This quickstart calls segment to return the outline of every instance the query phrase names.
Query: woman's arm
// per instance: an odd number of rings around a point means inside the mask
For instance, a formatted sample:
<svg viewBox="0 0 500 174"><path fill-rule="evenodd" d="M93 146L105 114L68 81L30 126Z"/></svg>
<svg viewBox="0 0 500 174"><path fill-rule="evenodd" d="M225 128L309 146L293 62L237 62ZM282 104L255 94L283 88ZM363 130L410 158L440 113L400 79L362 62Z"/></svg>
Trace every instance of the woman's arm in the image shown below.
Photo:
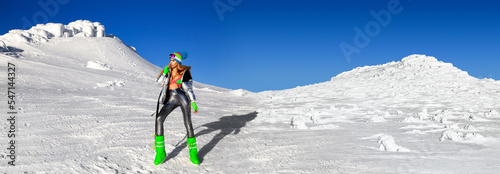
<svg viewBox="0 0 500 174"><path fill-rule="evenodd" d="M199 110L197 105L196 102L196 98L193 91L193 81L192 79L186 82L182 82L182 87L184 91L185 91L187 96L190 101L192 108L194 111L194 113L198 113Z"/></svg>
<svg viewBox="0 0 500 174"><path fill-rule="evenodd" d="M191 102L195 102L196 100L196 98L193 91L193 82L194 81L190 80L187 82L182 82L182 85L181 85L184 91L186 92L187 96Z"/></svg>
<svg viewBox="0 0 500 174"><path fill-rule="evenodd" d="M164 70L162 70L158 75L156 79L158 79L164 72Z"/></svg>
<svg viewBox="0 0 500 174"><path fill-rule="evenodd" d="M195 95L193 91L193 82L191 74L189 68L187 69L183 75L183 81L181 86L184 91L185 91L187 96L191 103L192 108L194 111L194 113L198 113L199 110L196 103L196 99Z"/></svg>

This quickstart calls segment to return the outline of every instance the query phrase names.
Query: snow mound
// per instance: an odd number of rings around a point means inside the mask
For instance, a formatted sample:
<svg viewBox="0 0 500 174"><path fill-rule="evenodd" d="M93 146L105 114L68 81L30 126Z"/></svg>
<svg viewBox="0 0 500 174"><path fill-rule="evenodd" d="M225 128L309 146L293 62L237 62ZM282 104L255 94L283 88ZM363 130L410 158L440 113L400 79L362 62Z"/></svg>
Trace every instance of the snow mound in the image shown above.
<svg viewBox="0 0 500 174"><path fill-rule="evenodd" d="M426 121L422 120L421 119L416 117L410 116L411 117L407 117L401 122L406 123L422 123Z"/></svg>
<svg viewBox="0 0 500 174"><path fill-rule="evenodd" d="M457 79L464 80L471 79L467 72L461 70L455 67L450 63L446 63L439 61L434 57L422 55L411 55L398 62L391 62L383 65L359 67L351 71L342 73L331 79L332 82L339 82L349 80L353 82L360 82L360 87L364 87L369 84L373 86L378 93L381 89L378 89L379 86L384 86L395 92L391 95L397 94L402 95L408 95L407 85L427 87L425 88L430 91L429 87L433 85L438 85L443 82L453 81ZM449 82L444 84L450 86ZM421 92L419 90L414 92ZM362 79L365 82L361 82Z"/></svg>
<svg viewBox="0 0 500 174"><path fill-rule="evenodd" d="M410 152L410 150L400 146L396 144L394 139L392 136L383 134L378 137L378 143L380 144L379 149L380 150L384 151L397 152Z"/></svg>
<svg viewBox="0 0 500 174"><path fill-rule="evenodd" d="M105 27L98 22L91 22L87 20L78 20L67 24L69 25L64 25L59 23L55 23L39 24L33 27L28 30L18 30L20 29L10 30L7 34L0 36L0 40L1 39L12 42L23 43L41 43L48 42L51 38L58 37L105 37Z"/></svg>
<svg viewBox="0 0 500 174"><path fill-rule="evenodd" d="M309 129L308 125L307 127L306 125L306 121L304 117L300 117L300 116L298 117L292 117L290 121L290 124L291 128L300 129Z"/></svg>
<svg viewBox="0 0 500 174"><path fill-rule="evenodd" d="M444 128L453 130L458 131L478 131L475 127L471 125L467 125L461 126L458 124L446 124Z"/></svg>
<svg viewBox="0 0 500 174"><path fill-rule="evenodd" d="M117 80L113 80L115 81L108 81L104 83L97 83L97 87L104 88L104 87L114 89L114 87L123 87L125 83L123 81Z"/></svg>
<svg viewBox="0 0 500 174"><path fill-rule="evenodd" d="M242 89L236 89L238 90L233 90L229 92L233 94L233 95L240 96L244 96L252 92Z"/></svg>
<svg viewBox="0 0 500 174"><path fill-rule="evenodd" d="M451 140L451 141L467 143L467 142L472 143L478 143L480 144L486 140L484 136L480 134L476 133L468 133L460 132L453 130L445 130L447 131L443 131L441 137L440 136L440 141Z"/></svg>
<svg viewBox="0 0 500 174"><path fill-rule="evenodd" d="M405 118L402 122L405 123L422 123L433 120L445 121L446 120L445 117L443 119L441 115L437 115L431 118L431 116L428 112L427 108L423 108L421 112L415 114L415 116L410 116Z"/></svg>
<svg viewBox="0 0 500 174"><path fill-rule="evenodd" d="M424 132L420 130L417 130L413 129L415 130L405 132L405 133L410 134L421 134L422 135L427 133L424 133Z"/></svg>
<svg viewBox="0 0 500 174"><path fill-rule="evenodd" d="M112 69L109 65L102 63L98 61L88 61L85 67L93 69L104 70L110 70Z"/></svg>
<svg viewBox="0 0 500 174"><path fill-rule="evenodd" d="M371 140L375 139L379 145L379 147L378 149L382 151L393 152L410 152L410 150L406 148L400 146L396 144L394 139L391 135L381 134L378 134L363 138L360 139L367 140L367 139Z"/></svg>
<svg viewBox="0 0 500 174"><path fill-rule="evenodd" d="M498 113L496 110L489 110L491 111L484 112L484 116L487 117L498 117L499 114Z"/></svg>
<svg viewBox="0 0 500 174"><path fill-rule="evenodd" d="M386 122L386 120L383 115L377 115L379 116L375 116L370 119L369 122L376 122L374 123L381 122Z"/></svg>
<svg viewBox="0 0 500 174"><path fill-rule="evenodd" d="M135 47L131 46L129 46L130 49L137 53L137 49Z"/></svg>

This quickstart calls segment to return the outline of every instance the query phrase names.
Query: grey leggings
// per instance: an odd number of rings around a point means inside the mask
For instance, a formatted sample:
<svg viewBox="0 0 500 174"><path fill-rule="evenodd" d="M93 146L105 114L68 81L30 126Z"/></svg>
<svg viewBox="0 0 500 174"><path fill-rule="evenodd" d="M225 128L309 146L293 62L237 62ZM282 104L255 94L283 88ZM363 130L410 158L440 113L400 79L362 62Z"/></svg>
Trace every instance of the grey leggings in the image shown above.
<svg viewBox="0 0 500 174"><path fill-rule="evenodd" d="M166 118L173 110L179 106L180 106L183 114L184 120L184 124L186 128L187 132L187 137L190 138L194 137L194 132L191 119L191 116L189 104L190 104L189 100L184 92L179 88L174 90L169 90L170 98L162 108L156 118L155 134L159 136L163 136L164 132L163 124Z"/></svg>

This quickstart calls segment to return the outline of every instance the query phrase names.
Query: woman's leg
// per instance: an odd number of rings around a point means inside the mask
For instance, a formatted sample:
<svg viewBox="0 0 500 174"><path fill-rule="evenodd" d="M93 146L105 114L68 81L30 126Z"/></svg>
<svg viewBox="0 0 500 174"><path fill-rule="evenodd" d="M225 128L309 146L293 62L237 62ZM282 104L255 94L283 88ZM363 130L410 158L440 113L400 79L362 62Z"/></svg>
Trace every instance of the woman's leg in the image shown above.
<svg viewBox="0 0 500 174"><path fill-rule="evenodd" d="M194 164L198 165L200 162L197 151L197 145L195 136L192 124L191 117L190 107L190 103L187 97L184 92L180 93L179 94L179 95L181 107L183 114L184 122L187 132L187 144L189 151L190 157L190 161Z"/></svg>
<svg viewBox="0 0 500 174"><path fill-rule="evenodd" d="M189 100L185 94L184 92L180 93L179 92L180 103L181 109L183 113L183 116L185 127L187 131L187 137L190 138L191 138L195 136L193 128L191 119L190 104Z"/></svg>
<svg viewBox="0 0 500 174"><path fill-rule="evenodd" d="M166 118L177 106L173 100L171 99L163 106L159 113L156 117L155 130L155 134L158 136L163 136L164 134L164 129L163 124ZM173 96L170 97L173 98Z"/></svg>

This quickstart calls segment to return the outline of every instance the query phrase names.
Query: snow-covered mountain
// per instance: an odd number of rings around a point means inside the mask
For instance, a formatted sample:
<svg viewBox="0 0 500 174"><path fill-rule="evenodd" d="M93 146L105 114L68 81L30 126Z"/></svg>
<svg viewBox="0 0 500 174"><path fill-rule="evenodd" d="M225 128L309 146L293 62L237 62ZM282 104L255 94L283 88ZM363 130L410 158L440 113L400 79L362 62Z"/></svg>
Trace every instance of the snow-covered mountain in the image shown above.
<svg viewBox="0 0 500 174"><path fill-rule="evenodd" d="M496 173L500 168L496 162L500 153L499 134L500 112L500 82L490 79L477 79L448 63L440 62L436 58L423 55L411 55L399 61L381 65L361 67L338 75L327 82L285 90L254 93L243 90L231 90L195 82L195 87L200 113L193 115L193 122L198 139L198 147L202 164L194 167L189 161L185 141L185 133L180 110L176 110L165 120L165 132L167 161L159 166L153 165L154 153L153 145L154 117L149 116L155 111L159 88L153 85L154 79L161 69L139 56L133 47L128 46L117 37L105 34L104 26L97 22L76 21L67 25L59 24L38 25L28 30L14 30L0 37L0 63L4 70L8 62L16 65L17 116L16 121L16 166L9 166L7 143L2 143L0 171L10 173L256 173ZM1 143L10 141L7 135L10 124L4 120L2 124ZM6 107L2 107L1 113L7 113ZM0 93L6 95L6 86ZM193 56L187 63L197 60ZM5 72L0 78L7 79Z"/></svg>

